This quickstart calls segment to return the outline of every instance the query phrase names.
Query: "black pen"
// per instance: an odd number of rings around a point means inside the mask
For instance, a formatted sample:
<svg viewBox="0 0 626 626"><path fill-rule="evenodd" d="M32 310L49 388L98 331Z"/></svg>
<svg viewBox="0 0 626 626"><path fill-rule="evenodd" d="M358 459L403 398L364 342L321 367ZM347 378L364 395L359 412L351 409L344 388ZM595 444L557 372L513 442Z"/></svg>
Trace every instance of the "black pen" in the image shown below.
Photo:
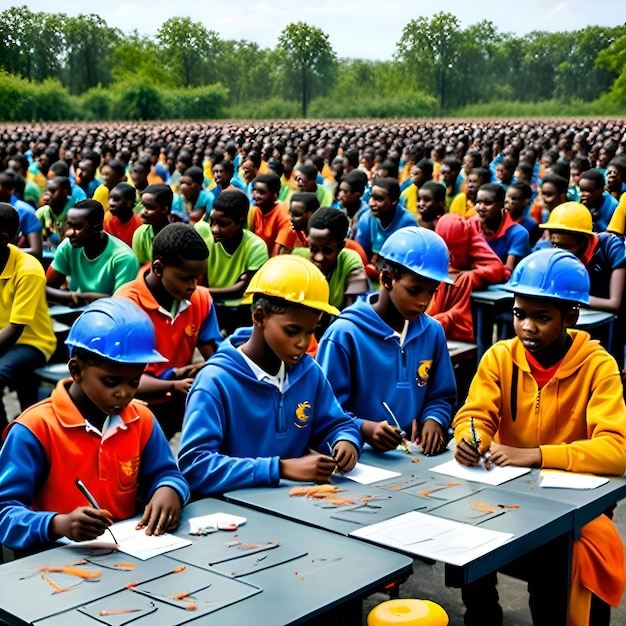
<svg viewBox="0 0 626 626"><path fill-rule="evenodd" d="M474 419L472 416L470 419L470 426L472 437L472 444L478 453L481 441L477 434L474 424ZM480 455L480 464L487 469L486 463L490 460L491 455L488 449L483 455Z"/></svg>
<svg viewBox="0 0 626 626"><path fill-rule="evenodd" d="M92 507L97 509L102 510L95 498L83 482L77 476L74 481L76 486L79 490L85 497L89 503ZM110 527L107 526L107 530L111 535L116 545L119 545Z"/></svg>

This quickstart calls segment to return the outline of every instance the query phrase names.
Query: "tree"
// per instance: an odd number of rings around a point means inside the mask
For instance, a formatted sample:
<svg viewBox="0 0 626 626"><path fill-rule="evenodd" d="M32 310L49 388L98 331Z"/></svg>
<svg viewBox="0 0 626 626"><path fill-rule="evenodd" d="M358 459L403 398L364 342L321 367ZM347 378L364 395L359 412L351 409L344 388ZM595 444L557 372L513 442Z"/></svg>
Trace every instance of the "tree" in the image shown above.
<svg viewBox="0 0 626 626"><path fill-rule="evenodd" d="M609 92L609 97L622 105L626 104L626 34L615 40L611 45L600 52L597 57L596 62L597 66L611 71L618 75Z"/></svg>
<svg viewBox="0 0 626 626"><path fill-rule="evenodd" d="M306 118L308 104L314 92L324 93L331 85L337 61L336 55L329 41L329 37L320 29L301 22L288 24L279 35L277 49L279 66L283 69L288 80L299 90L302 106L302 117Z"/></svg>
<svg viewBox="0 0 626 626"><path fill-rule="evenodd" d="M169 74L160 62L158 48L156 42L148 37L140 34L135 30L119 41L112 53L112 77L115 82L137 82L166 85L169 81Z"/></svg>

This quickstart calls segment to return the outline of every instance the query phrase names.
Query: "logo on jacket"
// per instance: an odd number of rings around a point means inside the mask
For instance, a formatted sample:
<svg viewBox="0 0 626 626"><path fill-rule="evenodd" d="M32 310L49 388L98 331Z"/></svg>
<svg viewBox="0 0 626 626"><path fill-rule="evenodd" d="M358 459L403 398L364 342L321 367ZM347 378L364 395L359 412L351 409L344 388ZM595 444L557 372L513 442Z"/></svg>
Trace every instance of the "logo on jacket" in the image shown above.
<svg viewBox="0 0 626 626"><path fill-rule="evenodd" d="M432 359L427 360L421 360L417 369L416 376L416 380L419 387L423 387L427 384L429 377L430 370L432 365Z"/></svg>
<svg viewBox="0 0 626 626"><path fill-rule="evenodd" d="M139 469L140 461L139 457L136 457L127 461L120 461L119 465L121 471L124 475L129 477L137 475Z"/></svg>
<svg viewBox="0 0 626 626"><path fill-rule="evenodd" d="M311 404L307 401L299 403L295 412L297 420L294 424L299 428L304 428L308 426L308 421L310 418L310 416L306 414L306 410L311 408Z"/></svg>

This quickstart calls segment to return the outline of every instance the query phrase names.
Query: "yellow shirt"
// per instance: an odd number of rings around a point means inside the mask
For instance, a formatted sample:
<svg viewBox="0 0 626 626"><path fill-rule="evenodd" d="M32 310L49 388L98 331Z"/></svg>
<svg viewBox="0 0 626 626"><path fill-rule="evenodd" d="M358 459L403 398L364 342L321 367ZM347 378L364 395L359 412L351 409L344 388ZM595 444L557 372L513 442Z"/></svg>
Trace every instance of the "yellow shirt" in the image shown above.
<svg viewBox="0 0 626 626"><path fill-rule="evenodd" d="M102 184L96 188L93 195L93 199L101 203L106 213L108 209L108 205L109 189L103 184Z"/></svg>
<svg viewBox="0 0 626 626"><path fill-rule="evenodd" d="M622 236L626 235L626 192L621 197L618 205L615 209L608 225L607 231L618 234Z"/></svg>
<svg viewBox="0 0 626 626"><path fill-rule="evenodd" d="M38 260L9 243L9 257L5 266L0 275L0 329L4 329L11 323L23 325L24 329L16 344L29 345L39 349L49 360L56 347L56 339L52 326L52 321L48 311L45 292L46 280L43 268Z"/></svg>

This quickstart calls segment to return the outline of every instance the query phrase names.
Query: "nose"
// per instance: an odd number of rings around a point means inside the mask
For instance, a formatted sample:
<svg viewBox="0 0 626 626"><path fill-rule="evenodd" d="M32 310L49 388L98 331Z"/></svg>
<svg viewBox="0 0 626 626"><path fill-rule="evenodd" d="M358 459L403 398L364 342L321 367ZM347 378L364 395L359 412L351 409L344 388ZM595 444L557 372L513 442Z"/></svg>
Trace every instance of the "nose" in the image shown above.
<svg viewBox="0 0 626 626"><path fill-rule="evenodd" d="M536 327L534 322L531 317L526 317L521 321L521 326L522 330L528 332L532 334L536 329Z"/></svg>

